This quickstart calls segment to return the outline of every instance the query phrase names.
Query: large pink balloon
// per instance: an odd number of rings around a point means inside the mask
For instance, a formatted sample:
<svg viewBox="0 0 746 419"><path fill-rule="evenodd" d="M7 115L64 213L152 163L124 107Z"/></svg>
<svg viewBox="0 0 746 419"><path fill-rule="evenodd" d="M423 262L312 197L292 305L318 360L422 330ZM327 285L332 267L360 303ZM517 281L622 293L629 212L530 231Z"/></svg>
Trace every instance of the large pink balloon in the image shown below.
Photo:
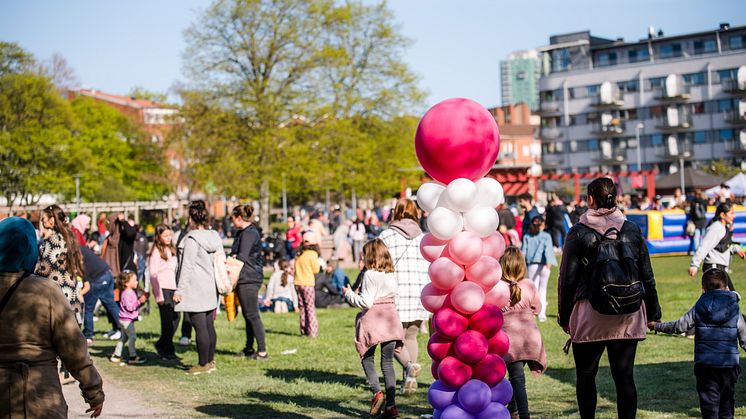
<svg viewBox="0 0 746 419"><path fill-rule="evenodd" d="M478 285L472 282L464 281L456 286L451 292L450 297L451 303L455 309L464 314L469 315L479 310L484 303L485 295L483 289Z"/></svg>
<svg viewBox="0 0 746 419"><path fill-rule="evenodd" d="M430 338L428 342L427 349L428 354L435 360L441 360L450 355L452 355L453 339L447 337L441 334L436 332Z"/></svg>
<svg viewBox="0 0 746 419"><path fill-rule="evenodd" d="M502 357L508 352L510 344L508 335L502 330L501 330L492 337L488 339L488 349L489 353L495 354Z"/></svg>
<svg viewBox="0 0 746 419"><path fill-rule="evenodd" d="M483 238L483 255L490 256L498 260L501 258L505 251L506 245L505 240L501 233L497 232L489 236Z"/></svg>
<svg viewBox="0 0 746 419"><path fill-rule="evenodd" d="M470 329L477 331L483 335L488 339L492 337L499 332L503 325L504 321L503 315L499 307L489 304L485 304L482 308L471 316L469 320L469 325Z"/></svg>
<svg viewBox="0 0 746 419"><path fill-rule="evenodd" d="M484 335L477 331L473 330L467 330L456 339L453 345L454 350L458 358L465 362L465 363L473 365L482 360L488 352L488 342Z"/></svg>
<svg viewBox="0 0 746 419"><path fill-rule="evenodd" d="M457 358L450 355L441 361L438 368L438 379L447 385L455 388L459 388L471 378L472 374L472 367L471 367Z"/></svg>
<svg viewBox="0 0 746 419"><path fill-rule="evenodd" d="M487 354L482 360L473 367L473 378L484 382L490 387L494 386L505 377L506 371L506 365L502 357L495 354Z"/></svg>
<svg viewBox="0 0 746 419"><path fill-rule="evenodd" d="M465 274L463 268L452 261L448 258L444 257L440 257L430 264L428 272L432 282L437 288L446 291L450 290L463 281Z"/></svg>
<svg viewBox="0 0 746 419"><path fill-rule="evenodd" d="M432 262L443 255L445 249L448 243L448 241L438 239L430 233L426 233L422 238L420 244L420 250L421 254L428 262Z"/></svg>
<svg viewBox="0 0 746 419"><path fill-rule="evenodd" d="M482 239L475 233L468 231L462 231L452 238L448 243L448 250L450 258L457 263L468 266L474 264L481 256L483 249Z"/></svg>
<svg viewBox="0 0 746 419"><path fill-rule="evenodd" d="M466 269L466 275L467 279L481 286L483 290L488 291L492 289L500 280L502 276L502 271L501 266L498 260L490 256L481 256L477 261Z"/></svg>
<svg viewBox="0 0 746 419"><path fill-rule="evenodd" d="M486 293L485 298L485 303L494 305L498 307L502 308L508 305L510 301L510 288L507 282L503 281L499 281L491 290Z"/></svg>
<svg viewBox="0 0 746 419"><path fill-rule="evenodd" d="M423 289L421 293L421 302L424 308L429 312L434 313L443 307L443 305L448 296L447 291L441 290L436 287L431 283L428 283Z"/></svg>
<svg viewBox="0 0 746 419"><path fill-rule="evenodd" d="M447 308L443 308L433 315L433 324L437 332L446 337L454 339L468 329L468 319L453 309Z"/></svg>
<svg viewBox="0 0 746 419"><path fill-rule="evenodd" d="M493 116L482 106L472 100L461 98L443 100L428 110L418 125L415 141L416 154L421 165L432 178L447 185L456 178L465 178L475 181L485 176L494 164L498 155L500 140L499 130Z"/></svg>

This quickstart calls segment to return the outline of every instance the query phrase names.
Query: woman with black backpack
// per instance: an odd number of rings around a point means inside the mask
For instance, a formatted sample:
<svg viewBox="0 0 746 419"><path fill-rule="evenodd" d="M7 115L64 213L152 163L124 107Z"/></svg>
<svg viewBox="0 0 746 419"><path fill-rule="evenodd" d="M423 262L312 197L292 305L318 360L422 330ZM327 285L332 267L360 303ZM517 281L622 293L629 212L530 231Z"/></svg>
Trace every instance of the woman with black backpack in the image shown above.
<svg viewBox="0 0 746 419"><path fill-rule="evenodd" d="M743 259L746 255L739 243L734 243L732 239L733 233L733 224L735 217L735 213L731 204L727 203L722 203L717 206L714 217L710 220L703 238L690 262L689 273L692 277L696 275L700 264L702 264L702 271L704 272L710 269L718 268L728 272L732 254L736 253ZM728 286L731 291L735 291L735 287L728 275Z"/></svg>
<svg viewBox="0 0 746 419"><path fill-rule="evenodd" d="M634 418L637 410L637 395L633 373L637 344L646 337L646 325L648 321L658 321L661 316L653 272L645 240L636 224L626 221L624 216L616 207L616 186L611 178L601 177L588 184L588 197L589 209L569 232L563 250L558 289L558 323L570 337L576 368L577 387L576 392L581 418L594 418L597 400L595 379L602 354L607 349L611 372L616 386L618 418Z"/></svg>

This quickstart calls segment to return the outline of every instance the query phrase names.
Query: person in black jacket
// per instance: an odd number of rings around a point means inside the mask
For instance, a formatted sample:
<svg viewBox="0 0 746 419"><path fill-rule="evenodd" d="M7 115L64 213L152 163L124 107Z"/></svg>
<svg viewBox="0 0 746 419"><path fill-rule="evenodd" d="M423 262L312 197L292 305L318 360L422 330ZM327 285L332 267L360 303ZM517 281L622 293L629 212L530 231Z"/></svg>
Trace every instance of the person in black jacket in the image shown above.
<svg viewBox="0 0 746 419"><path fill-rule="evenodd" d="M134 220L131 216L128 220L121 219L117 219L117 224L120 232L119 249L120 271L127 270L137 272L136 257L134 249L135 241L137 234L137 230L135 226Z"/></svg>
<svg viewBox="0 0 746 419"><path fill-rule="evenodd" d="M618 418L635 418L637 408L637 396L633 372L637 343L645 338L647 322L660 320L661 314L654 276L645 239L637 225L627 221L616 205L616 187L610 178L601 177L588 184L588 197L589 209L569 231L564 245L558 285L558 321L563 330L570 335L576 368L577 387L576 392L581 418L594 418L597 399L595 379L601 355L607 350L611 372L616 386ZM627 314L608 315L597 312L591 304L591 284L595 279L590 273L596 258L596 249L601 236L625 242L627 248L635 252L637 277L642 283L644 290L643 302L637 311Z"/></svg>
<svg viewBox="0 0 746 419"><path fill-rule="evenodd" d="M258 293L264 279L261 246L261 236L253 222L254 208L250 205L238 205L232 209L232 221L237 229L230 253L244 264L239 276L235 292L238 297L246 324L246 346L239 354L255 359L268 359L265 338L265 330L260 316L258 300ZM256 352L253 347L255 338L257 342Z"/></svg>

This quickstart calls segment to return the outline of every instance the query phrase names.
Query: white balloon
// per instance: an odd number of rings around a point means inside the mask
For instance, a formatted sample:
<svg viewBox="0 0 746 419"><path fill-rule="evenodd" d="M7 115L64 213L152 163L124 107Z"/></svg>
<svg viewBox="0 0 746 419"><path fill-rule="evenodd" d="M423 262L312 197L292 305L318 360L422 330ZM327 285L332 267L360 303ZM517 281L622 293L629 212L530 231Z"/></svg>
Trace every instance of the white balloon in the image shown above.
<svg viewBox="0 0 746 419"><path fill-rule="evenodd" d="M483 206L495 208L504 202L504 193L503 188L499 182L493 178L486 177L477 181L475 185L477 190L476 202L476 206Z"/></svg>
<svg viewBox="0 0 746 419"><path fill-rule="evenodd" d="M427 224L431 234L437 238L443 240L449 240L463 230L463 218L461 214L444 207L436 207L427 219Z"/></svg>
<svg viewBox="0 0 746 419"><path fill-rule="evenodd" d="M458 178L449 183L444 194L447 200L451 205L450 209L460 212L464 212L468 211L475 206L475 202L477 194L477 189L475 184L471 180L463 178Z"/></svg>
<svg viewBox="0 0 746 419"><path fill-rule="evenodd" d="M431 181L421 185L417 192L417 202L422 209L430 214L436 207L439 199L445 189L444 185L440 183Z"/></svg>
<svg viewBox="0 0 746 419"><path fill-rule="evenodd" d="M474 232L481 237L486 237L494 233L497 229L499 225L499 220L497 212L494 208L484 206L480 206L474 208L465 214L464 215L464 226L465 230Z"/></svg>

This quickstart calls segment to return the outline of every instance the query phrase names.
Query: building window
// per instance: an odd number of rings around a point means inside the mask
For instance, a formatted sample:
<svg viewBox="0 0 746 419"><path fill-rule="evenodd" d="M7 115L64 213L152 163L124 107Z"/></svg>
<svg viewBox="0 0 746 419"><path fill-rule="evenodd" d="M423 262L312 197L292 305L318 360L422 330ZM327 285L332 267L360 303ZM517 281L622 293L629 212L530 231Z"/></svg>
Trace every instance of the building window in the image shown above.
<svg viewBox="0 0 746 419"><path fill-rule="evenodd" d="M663 138L662 134L652 134L650 138L650 142L651 146L655 147L664 145L663 144Z"/></svg>
<svg viewBox="0 0 746 419"><path fill-rule="evenodd" d="M599 53L597 56L597 60L596 65L600 67L603 66L611 66L617 64L617 52L609 52L607 53Z"/></svg>
<svg viewBox="0 0 746 419"><path fill-rule="evenodd" d="M568 126L573 126L577 125L577 120L575 115L570 115L568 119Z"/></svg>
<svg viewBox="0 0 746 419"><path fill-rule="evenodd" d="M729 49L733 50L736 49L740 49L744 48L744 44L746 44L745 40L746 36L742 35L736 35L729 37Z"/></svg>
<svg viewBox="0 0 746 419"><path fill-rule="evenodd" d="M553 50L551 54L552 60L552 71L555 72L565 71L569 70L571 66L570 55L568 49L560 49L558 50Z"/></svg>
<svg viewBox="0 0 746 419"><path fill-rule="evenodd" d="M723 100L719 100L718 103L718 112L722 112L732 110L733 108L733 101L729 99L725 99Z"/></svg>
<svg viewBox="0 0 746 419"><path fill-rule="evenodd" d="M693 103L689 105L691 114L701 114L705 113L705 106L704 102L696 102L698 103Z"/></svg>
<svg viewBox="0 0 746 419"><path fill-rule="evenodd" d="M718 70L717 72L718 78L718 82L721 82L733 79L736 77L737 69L733 68L735 69L730 69Z"/></svg>
<svg viewBox="0 0 746 419"><path fill-rule="evenodd" d="M634 92L638 91L638 80L629 80L627 81L622 81L617 83L620 90L620 91L627 92Z"/></svg>
<svg viewBox="0 0 746 419"><path fill-rule="evenodd" d="M706 143L707 139L706 132L704 131L695 131L693 135L693 142L696 144L701 144Z"/></svg>
<svg viewBox="0 0 746 419"><path fill-rule="evenodd" d="M587 147L588 151L598 151L599 149L599 141L596 139L591 139L587 141Z"/></svg>
<svg viewBox="0 0 746 419"><path fill-rule="evenodd" d="M716 45L716 41L713 39L707 39L701 40L694 41L694 54L701 54L706 53L715 52L717 48Z"/></svg>
<svg viewBox="0 0 746 419"><path fill-rule="evenodd" d="M628 59L630 63L633 63L643 61L649 61L649 52L647 48L640 48L642 49L630 50L628 52Z"/></svg>
<svg viewBox="0 0 746 419"><path fill-rule="evenodd" d="M658 89L662 88L665 82L665 77L655 77L657 78L652 78L648 79L650 85L650 89Z"/></svg>
<svg viewBox="0 0 746 419"><path fill-rule="evenodd" d="M683 76L684 84L692 86L693 85L705 85L705 72L700 72L698 73L684 74Z"/></svg>
<svg viewBox="0 0 746 419"><path fill-rule="evenodd" d="M661 46L659 50L660 58L672 58L681 56L681 44L670 44Z"/></svg>
<svg viewBox="0 0 746 419"><path fill-rule="evenodd" d="M591 86L587 86L587 95L590 97L597 95L599 90L600 85L589 85Z"/></svg>
<svg viewBox="0 0 746 419"><path fill-rule="evenodd" d="M526 78L526 74L525 71L519 71L516 75L516 79L519 80L524 80Z"/></svg>
<svg viewBox="0 0 746 419"><path fill-rule="evenodd" d="M734 138L734 133L732 129L723 129L719 130L719 140L722 142L732 141Z"/></svg>

